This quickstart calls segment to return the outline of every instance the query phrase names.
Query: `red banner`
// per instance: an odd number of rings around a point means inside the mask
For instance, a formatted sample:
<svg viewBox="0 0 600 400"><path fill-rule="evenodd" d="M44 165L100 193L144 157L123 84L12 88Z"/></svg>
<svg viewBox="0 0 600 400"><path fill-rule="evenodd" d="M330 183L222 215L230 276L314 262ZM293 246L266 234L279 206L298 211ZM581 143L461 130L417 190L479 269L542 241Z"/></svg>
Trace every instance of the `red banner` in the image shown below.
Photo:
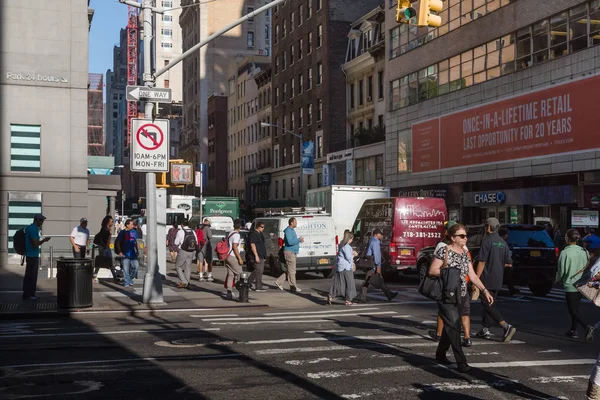
<svg viewBox="0 0 600 400"><path fill-rule="evenodd" d="M600 148L600 107L594 99L600 98L600 76L593 77L563 84L550 88L445 116L439 118L439 140L431 139L432 147L425 146L426 125L434 132L433 125L438 125L438 119L414 125L412 129L413 151L413 172L433 171L439 169L478 165L595 149ZM429 161L439 156L439 162Z"/></svg>
<svg viewBox="0 0 600 400"><path fill-rule="evenodd" d="M440 142L439 119L432 120L412 125L412 172L422 172L440 169L440 156L439 152Z"/></svg>

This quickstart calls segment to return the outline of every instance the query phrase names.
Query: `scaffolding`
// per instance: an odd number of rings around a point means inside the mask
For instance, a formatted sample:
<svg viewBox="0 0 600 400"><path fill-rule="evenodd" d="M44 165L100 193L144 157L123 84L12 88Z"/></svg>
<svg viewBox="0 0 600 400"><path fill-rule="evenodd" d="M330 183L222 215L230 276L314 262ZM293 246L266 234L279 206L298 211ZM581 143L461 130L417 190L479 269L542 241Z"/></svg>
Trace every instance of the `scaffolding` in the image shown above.
<svg viewBox="0 0 600 400"><path fill-rule="evenodd" d="M127 85L132 86L136 86L138 77L138 45L139 23L138 9L132 6L128 6L127 42ZM129 101L127 104L127 133L124 145L124 148L128 148L131 140L131 119L138 117L138 105L136 101Z"/></svg>
<svg viewBox="0 0 600 400"><path fill-rule="evenodd" d="M90 73L88 76L88 156L104 156L104 139L103 124L104 120L103 109L103 74Z"/></svg>

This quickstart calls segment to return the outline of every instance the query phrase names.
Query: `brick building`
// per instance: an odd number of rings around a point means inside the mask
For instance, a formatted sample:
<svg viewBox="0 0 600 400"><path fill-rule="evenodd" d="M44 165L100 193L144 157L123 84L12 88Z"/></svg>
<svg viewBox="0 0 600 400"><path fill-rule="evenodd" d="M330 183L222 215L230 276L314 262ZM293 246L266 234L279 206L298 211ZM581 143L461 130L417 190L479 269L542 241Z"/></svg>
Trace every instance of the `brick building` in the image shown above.
<svg viewBox="0 0 600 400"><path fill-rule="evenodd" d="M379 5L379 1L368 0L354 3L349 8L346 0L303 0L287 2L277 7L272 17L273 57L272 61L273 71L272 85L273 95L273 126L272 132L274 169L272 173L271 198L275 200L299 200L300 156L299 139L285 131L291 131L302 136L303 141L313 141L315 152L315 174L303 176L303 191L322 185L322 170L328 152L342 150L347 146L346 135L346 105L345 77L341 68L346 59L347 38L344 33L348 32L353 21Z"/></svg>
<svg viewBox="0 0 600 400"><path fill-rule="evenodd" d="M228 169L227 164L227 131L228 127L227 112L227 96L215 94L208 98L207 106L208 108L208 131L207 135L208 143L208 153L206 177L206 187L203 192L208 196L225 196L227 192Z"/></svg>
<svg viewBox="0 0 600 400"><path fill-rule="evenodd" d="M494 216L505 222L533 223L547 221L565 228L572 225L573 210L589 207L591 223L599 202L600 155L596 131L600 118L587 100L600 90L598 55L600 55L600 2L575 0L544 2L533 0L464 0L444 3L441 27L434 29L399 26L395 21L395 9L390 7L385 15L390 47L386 59L386 80L389 86L386 145L386 180L395 194L445 196L451 217L469 223L478 223L487 217Z"/></svg>

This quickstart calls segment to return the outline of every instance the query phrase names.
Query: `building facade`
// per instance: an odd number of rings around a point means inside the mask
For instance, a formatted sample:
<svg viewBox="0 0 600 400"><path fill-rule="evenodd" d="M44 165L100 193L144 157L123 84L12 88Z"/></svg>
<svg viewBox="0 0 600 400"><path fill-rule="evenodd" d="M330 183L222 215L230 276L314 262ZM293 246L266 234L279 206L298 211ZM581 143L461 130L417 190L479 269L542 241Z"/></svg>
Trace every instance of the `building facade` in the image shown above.
<svg viewBox="0 0 600 400"><path fill-rule="evenodd" d="M182 11L181 6L181 0L161 0L159 5L165 9L164 14L155 14L154 47L155 61L155 70L159 70L170 63L171 60L182 54L182 32L179 22L179 18ZM183 90L182 79L182 64L180 63L156 79L156 87L161 88L170 88L172 93L172 99L174 103L181 103L183 99L182 90Z"/></svg>
<svg viewBox="0 0 600 400"><path fill-rule="evenodd" d="M208 196L226 196L228 188L228 103L227 96L213 95L208 98L208 153L206 177L206 186L203 192Z"/></svg>
<svg viewBox="0 0 600 400"><path fill-rule="evenodd" d="M88 144L87 140L88 60L88 43L89 17L87 1L56 0L49 3L42 9L37 2L24 2L17 0L5 0L0 5L0 24L3 28L3 34L0 38L0 57L3 61L0 70L0 97L11 101L0 101L0 190L0 266L5 265L9 259L15 259L12 238L15 231L30 224L35 213L42 213L47 217L43 231L44 235L68 234L81 217L88 215ZM27 15L27 29L23 29L22 15Z"/></svg>
<svg viewBox="0 0 600 400"><path fill-rule="evenodd" d="M350 8L347 2L340 0L309 0L300 2L287 2L277 7L273 15L273 76L272 80L273 94L273 165L271 195L273 199L301 201L302 193L311 188L320 186L323 180L322 173L327 153L342 150L347 147L345 75L341 69L346 60L347 38L339 32L348 32L354 21L378 5L378 1L355 2ZM300 135L303 142L312 141L314 149L314 175L301 175L300 166L301 140L287 131Z"/></svg>
<svg viewBox="0 0 600 400"><path fill-rule="evenodd" d="M208 155L208 126L206 122L208 114L208 99L213 95L228 96L228 67L233 59L254 55L268 56L270 52L270 25L271 11L261 14L247 21L214 40L183 61L183 95L184 111L182 141L182 158L195 164L206 162ZM183 7L179 21L182 31L183 51L186 51L217 30L238 19L265 4L262 0L221 0L217 2L200 2L196 0L180 0ZM186 7L193 4L198 5Z"/></svg>
<svg viewBox="0 0 600 400"><path fill-rule="evenodd" d="M89 75L88 90L88 156L103 156L105 152L104 148L105 144L103 126L104 122L103 85L103 74L91 73Z"/></svg>
<svg viewBox="0 0 600 400"><path fill-rule="evenodd" d="M497 217L501 222L530 223L549 222L567 228L573 225L573 211L583 208L598 209L600 187L596 184L600 171L600 155L594 130L598 123L598 114L587 100L600 88L598 76L600 2L575 0L541 3L534 0L473 1L461 0L451 6L445 1L441 27L434 29L415 29L395 23L395 10L388 9L385 23L389 31L389 49L386 59L386 78L389 90L385 162L386 180L396 195L435 195L446 198L451 217L468 223L479 223L487 217Z"/></svg>
<svg viewBox="0 0 600 400"><path fill-rule="evenodd" d="M113 68L106 71L106 102L105 125L105 134L106 138L105 147L105 154L114 156L117 165L123 165L123 155L124 145L122 137L121 126L128 115L126 113L119 116L119 108L122 101L125 96L125 91L127 83L127 67L126 52L127 44L126 29L121 29L119 45L115 45L113 49Z"/></svg>

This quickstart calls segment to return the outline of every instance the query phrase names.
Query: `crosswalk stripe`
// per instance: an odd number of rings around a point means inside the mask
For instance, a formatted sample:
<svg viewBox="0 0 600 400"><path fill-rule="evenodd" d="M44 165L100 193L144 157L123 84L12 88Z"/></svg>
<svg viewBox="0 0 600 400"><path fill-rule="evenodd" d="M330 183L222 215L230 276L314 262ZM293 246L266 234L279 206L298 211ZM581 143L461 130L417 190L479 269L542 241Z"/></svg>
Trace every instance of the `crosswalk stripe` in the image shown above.
<svg viewBox="0 0 600 400"><path fill-rule="evenodd" d="M449 368L445 366L434 364L432 365L426 365L418 366L404 365L387 367L355 369L349 370L324 371L312 373L308 373L307 376L312 379L334 378L345 377L356 375L368 375L409 371L426 369L431 368ZM524 367L549 366L584 365L594 364L597 360L593 359L568 359L566 360L544 360L500 362L486 363L471 363L470 366L474 368L486 368L490 369Z"/></svg>
<svg viewBox="0 0 600 400"><path fill-rule="evenodd" d="M375 315L396 314L395 311L367 312L369 313L361 312L353 312L356 310L352 309L353 313L334 313L306 315L292 315L282 316L260 317L248 317L226 318L215 318L201 319L205 322L244 321L268 321L288 319L322 318L331 317L359 316L362 315Z"/></svg>
<svg viewBox="0 0 600 400"><path fill-rule="evenodd" d="M438 347L438 342L426 341L428 342L416 342L396 344L388 343L359 343L351 345L335 345L329 346L307 347L272 349L255 350L253 354L262 355L292 354L297 353L326 352L333 351L345 351L359 349L385 348L398 349L426 347ZM525 342L514 340L506 343L502 343L493 341L477 342L473 342L473 346L506 345L520 345L525 344Z"/></svg>
<svg viewBox="0 0 600 400"><path fill-rule="evenodd" d="M328 314L339 313L341 314L351 312L378 310L379 308L374 307L366 308L362 308L354 307L354 308L342 310L315 311L307 312L292 312L270 313L265 313L262 315L269 316L276 316L295 315L318 314Z"/></svg>
<svg viewBox="0 0 600 400"><path fill-rule="evenodd" d="M381 335L363 336L357 335L359 336L339 336L341 337L333 336L320 337L298 338L279 339L267 340L261 340L242 342L245 344L253 345L272 344L303 342L324 341L329 341L333 342L340 341L363 340L399 340L410 339L425 338L421 335Z"/></svg>

